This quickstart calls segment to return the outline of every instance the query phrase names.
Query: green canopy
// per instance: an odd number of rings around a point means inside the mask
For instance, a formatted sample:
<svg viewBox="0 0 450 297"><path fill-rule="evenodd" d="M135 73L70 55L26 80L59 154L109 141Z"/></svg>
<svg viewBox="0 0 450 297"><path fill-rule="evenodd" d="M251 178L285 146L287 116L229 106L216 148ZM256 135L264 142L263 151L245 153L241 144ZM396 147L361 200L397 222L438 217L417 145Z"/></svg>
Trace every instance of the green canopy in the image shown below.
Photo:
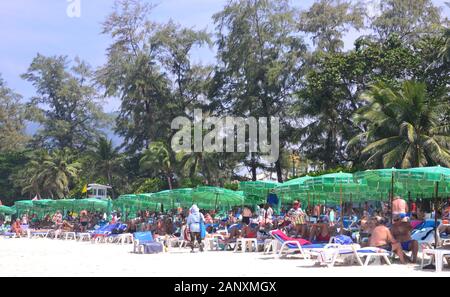
<svg viewBox="0 0 450 297"><path fill-rule="evenodd" d="M247 181L245 182L240 182L239 187L241 191L243 191L245 198L245 202L255 204L264 203L266 200L269 193L275 188L280 185L278 182L270 181Z"/></svg>
<svg viewBox="0 0 450 297"><path fill-rule="evenodd" d="M434 167L423 167L407 169L397 170L394 174L394 178L398 184L400 182L405 192L423 194L424 198L430 198L434 197L435 192L437 189L440 194L450 194L450 169L445 167L436 166Z"/></svg>
<svg viewBox="0 0 450 297"><path fill-rule="evenodd" d="M0 205L0 214L11 215L16 213L16 210L10 207L4 206L5 205Z"/></svg>
<svg viewBox="0 0 450 297"><path fill-rule="evenodd" d="M449 186L450 188L450 169L439 166L433 167L423 167L399 170L394 173L395 180L403 185L404 189L410 193L424 193L425 197L434 198L435 207L435 226L437 226L437 217L436 212L438 208L438 203L439 195L446 194L446 195L450 193ZM435 247L437 247L438 239L437 232L438 232L436 227L434 228L435 238Z"/></svg>
<svg viewBox="0 0 450 297"><path fill-rule="evenodd" d="M147 194L139 194L138 196L142 199L148 201L159 203L164 205L164 208L175 208L180 206L185 207L189 207L192 203L193 200L192 195L193 190L190 188L180 188L182 189L167 190L155 193Z"/></svg>
<svg viewBox="0 0 450 297"><path fill-rule="evenodd" d="M305 176L303 177L297 178L283 183L274 189L274 191L281 200L282 203L291 203L296 200L302 201L302 203L306 203L309 196L309 187L305 186L305 182L312 178L309 176Z"/></svg>
<svg viewBox="0 0 450 297"><path fill-rule="evenodd" d="M234 191L227 189L215 187L198 187L192 191L193 202L197 204L201 208L207 209L230 208L234 206L243 206L245 197L243 192Z"/></svg>
<svg viewBox="0 0 450 297"><path fill-rule="evenodd" d="M331 202L336 204L339 202L341 210L341 218L343 215L343 209L342 207L344 200L355 202L359 202L358 198L361 197L360 194L367 190L367 185L361 182L354 180L353 174L340 172L338 173L333 173L311 178L305 181L305 186L308 187L308 190L315 194L321 194L326 197L327 203Z"/></svg>
<svg viewBox="0 0 450 297"><path fill-rule="evenodd" d="M86 199L76 200L76 207L79 209L84 209L92 211L107 211L109 207L109 201L95 198L90 198Z"/></svg>

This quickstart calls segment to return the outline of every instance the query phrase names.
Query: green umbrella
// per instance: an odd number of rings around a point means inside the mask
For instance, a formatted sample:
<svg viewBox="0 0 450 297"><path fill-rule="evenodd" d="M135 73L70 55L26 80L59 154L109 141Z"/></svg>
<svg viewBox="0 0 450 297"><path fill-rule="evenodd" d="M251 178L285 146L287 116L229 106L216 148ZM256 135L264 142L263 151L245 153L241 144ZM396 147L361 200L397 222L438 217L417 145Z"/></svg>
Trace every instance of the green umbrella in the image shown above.
<svg viewBox="0 0 450 297"><path fill-rule="evenodd" d="M339 197L340 212L341 222L343 217L343 200L345 193L351 197L355 194L357 195L367 190L367 185L361 182L355 181L353 174L340 172L338 173L333 173L311 178L305 181L305 185L314 193L323 194L328 195L332 199L336 199L338 195Z"/></svg>
<svg viewBox="0 0 450 297"><path fill-rule="evenodd" d="M424 193L428 197L434 197L435 223L435 247L437 247L437 204L439 193L450 194L450 169L439 166L434 167L424 167L398 170L395 174L396 180L401 183L408 192Z"/></svg>
<svg viewBox="0 0 450 297"><path fill-rule="evenodd" d="M13 208L2 205L0 205L0 214L11 215L16 213L15 209L13 209Z"/></svg>
<svg viewBox="0 0 450 297"><path fill-rule="evenodd" d="M178 206L188 207L192 202L192 188L180 188L182 189L169 190L161 191L156 193L148 194L140 194L141 198L146 200L155 202L160 203L166 208L174 208Z"/></svg>
<svg viewBox="0 0 450 297"><path fill-rule="evenodd" d="M292 202L295 200L302 200L302 202L305 202L305 199L310 197L309 188L304 183L312 178L309 176L305 176L303 177L297 178L283 183L274 189L274 192L282 199L284 203L288 202Z"/></svg>
<svg viewBox="0 0 450 297"><path fill-rule="evenodd" d="M245 199L245 203L249 202L252 204L257 204L265 202L269 193L275 188L280 185L278 182L270 181L246 181L244 182L240 182L239 189L244 193Z"/></svg>
<svg viewBox="0 0 450 297"><path fill-rule="evenodd" d="M243 192L234 191L227 189L215 187L198 187L192 191L193 201L195 203L197 203L200 208L211 209L217 210L219 206L223 207L242 206L244 203L245 198Z"/></svg>

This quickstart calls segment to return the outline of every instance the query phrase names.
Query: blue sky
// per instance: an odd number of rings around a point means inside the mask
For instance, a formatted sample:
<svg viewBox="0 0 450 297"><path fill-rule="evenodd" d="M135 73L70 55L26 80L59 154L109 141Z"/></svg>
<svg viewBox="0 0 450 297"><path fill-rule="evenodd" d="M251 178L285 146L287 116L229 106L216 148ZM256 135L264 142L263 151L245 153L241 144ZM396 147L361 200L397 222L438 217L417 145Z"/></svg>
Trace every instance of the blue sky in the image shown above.
<svg viewBox="0 0 450 297"><path fill-rule="evenodd" d="M96 68L105 62L105 50L110 42L109 38L100 34L102 21L112 10L113 0L81 0L81 18L69 18L65 11L69 5L68 0L1 0L0 5L0 72L10 87L23 95L26 100L34 95L34 90L31 84L21 79L20 75L26 71L33 58L38 53L46 55L67 55L71 58L78 56ZM228 0L158 0L149 2L158 4L151 17L154 21L167 22L170 18L182 25L199 29L208 28L211 32L214 27L210 17L221 9ZM212 62L214 58L214 51L209 49L194 53L193 58L198 62ZM297 7L306 8L312 4L314 0L293 0L292 3ZM105 111L110 112L116 110L119 104L117 100L112 99L105 106ZM346 48L351 47L356 34L352 31L346 38ZM437 5L443 6L444 0L434 0ZM448 7L443 14L450 15Z"/></svg>

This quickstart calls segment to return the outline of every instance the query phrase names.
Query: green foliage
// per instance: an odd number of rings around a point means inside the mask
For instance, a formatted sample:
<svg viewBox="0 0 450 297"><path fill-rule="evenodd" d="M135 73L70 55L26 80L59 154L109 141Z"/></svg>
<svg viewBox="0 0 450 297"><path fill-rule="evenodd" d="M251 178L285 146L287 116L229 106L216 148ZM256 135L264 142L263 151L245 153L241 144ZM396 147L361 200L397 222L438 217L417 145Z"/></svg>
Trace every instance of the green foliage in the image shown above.
<svg viewBox="0 0 450 297"><path fill-rule="evenodd" d="M22 97L9 88L7 86L0 74L0 152L10 152L19 151L23 149L28 138L24 133L25 107L20 103Z"/></svg>
<svg viewBox="0 0 450 297"><path fill-rule="evenodd" d="M225 183L224 186L225 189L233 190L234 191L238 191L239 187L239 184L237 183Z"/></svg>
<svg viewBox="0 0 450 297"><path fill-rule="evenodd" d="M386 168L395 167L407 168L434 165L450 166L450 145L449 126L440 122L438 113L442 109L438 103L428 97L425 84L407 80L399 91L382 84L375 85L363 98L368 104L359 110L355 117L356 121L367 125L368 129L354 138L351 143L365 141L368 145L361 151L366 158L366 165L376 168L382 167Z"/></svg>
<svg viewBox="0 0 450 297"><path fill-rule="evenodd" d="M35 136L34 142L39 146L62 149L69 148L84 150L101 133L99 129L103 126L105 117L100 108L96 89L91 85L92 71L86 63L77 58L73 67L69 68L69 62L67 57L63 56L46 57L38 54L33 60L26 73L22 75L22 78L32 83L36 90L37 96L33 97L28 105L29 115L30 120L38 123L43 127Z"/></svg>
<svg viewBox="0 0 450 297"><path fill-rule="evenodd" d="M157 178L148 178L150 179L145 179L136 189L133 193L139 194L146 193L152 193L161 191L162 189L163 184L161 180Z"/></svg>

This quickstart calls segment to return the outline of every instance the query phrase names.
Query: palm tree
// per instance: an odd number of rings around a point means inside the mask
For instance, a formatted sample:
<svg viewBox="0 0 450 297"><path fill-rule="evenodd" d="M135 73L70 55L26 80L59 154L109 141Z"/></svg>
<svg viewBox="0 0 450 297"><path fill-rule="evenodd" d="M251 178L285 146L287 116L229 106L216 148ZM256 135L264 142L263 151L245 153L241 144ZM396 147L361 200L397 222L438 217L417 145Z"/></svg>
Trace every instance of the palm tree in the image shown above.
<svg viewBox="0 0 450 297"><path fill-rule="evenodd" d="M383 84L374 85L370 91L362 97L369 104L358 111L355 117L356 122L367 127L365 131L351 140L349 146L361 141L366 141L367 145L362 152L364 156L368 156L366 165L390 167L397 167L406 168L440 164L450 166L450 146L449 125L440 124L440 106L428 98L425 84L408 80L403 85L401 90L397 92Z"/></svg>
<svg viewBox="0 0 450 297"><path fill-rule="evenodd" d="M21 193L23 194L28 193L30 197L35 195L39 198L41 198L41 194L46 192L43 186L43 182L41 178L41 173L43 169L41 164L45 162L50 160L50 156L46 150L40 150L33 152L32 156L29 156L30 159L25 166L26 167L13 176L15 186L21 188Z"/></svg>
<svg viewBox="0 0 450 297"><path fill-rule="evenodd" d="M154 169L159 172L164 174L166 177L170 188L172 191L172 177L173 171L171 157L170 152L166 144L159 142L153 142L145 152L143 156L140 161L140 166L142 170Z"/></svg>
<svg viewBox="0 0 450 297"><path fill-rule="evenodd" d="M113 179L112 181L113 176L121 167L121 163L122 159L118 148L114 148L111 140L108 141L105 137L100 137L98 141L94 150L90 152L90 156L92 161L96 172L98 172L100 176L104 177L108 180L108 184L112 187L112 194L114 200L115 193L114 195Z"/></svg>
<svg viewBox="0 0 450 297"><path fill-rule="evenodd" d="M449 62L450 64L450 28L446 28L444 31L443 37L444 41L444 45L440 48L438 57L446 66Z"/></svg>
<svg viewBox="0 0 450 297"><path fill-rule="evenodd" d="M37 178L42 182L42 187L49 192L51 198L65 198L69 193L69 186L72 181L77 178L81 164L75 161L74 158L69 149L66 148L61 150L56 150L50 153L50 158L42 163L42 169Z"/></svg>

